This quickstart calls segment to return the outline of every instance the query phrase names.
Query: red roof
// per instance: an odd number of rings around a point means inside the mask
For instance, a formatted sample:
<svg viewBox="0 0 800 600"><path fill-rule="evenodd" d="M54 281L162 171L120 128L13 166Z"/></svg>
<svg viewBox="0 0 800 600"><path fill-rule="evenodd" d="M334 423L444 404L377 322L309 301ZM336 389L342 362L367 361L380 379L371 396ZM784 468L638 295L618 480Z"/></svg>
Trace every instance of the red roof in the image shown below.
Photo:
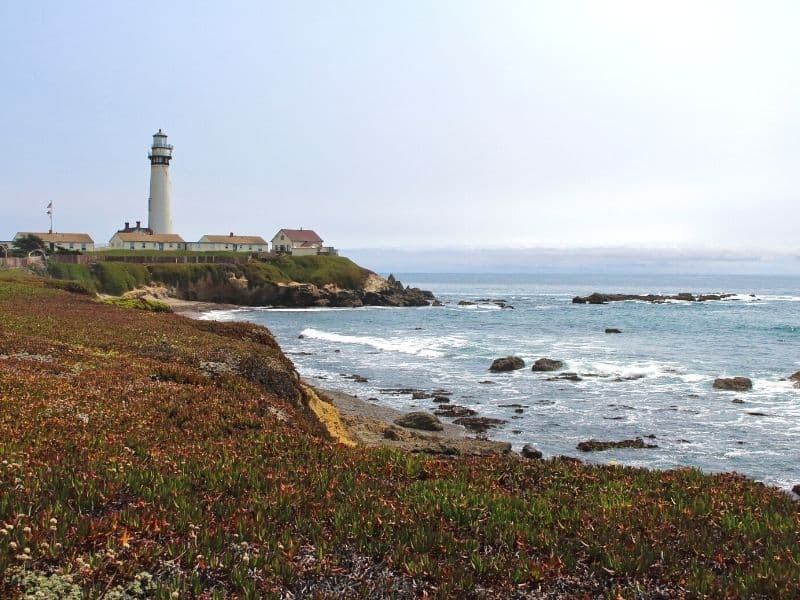
<svg viewBox="0 0 800 600"><path fill-rule="evenodd" d="M312 230L308 230L302 229L298 230L288 229L283 229L280 231L293 242L317 242L321 243L323 240L319 237L317 233Z"/></svg>

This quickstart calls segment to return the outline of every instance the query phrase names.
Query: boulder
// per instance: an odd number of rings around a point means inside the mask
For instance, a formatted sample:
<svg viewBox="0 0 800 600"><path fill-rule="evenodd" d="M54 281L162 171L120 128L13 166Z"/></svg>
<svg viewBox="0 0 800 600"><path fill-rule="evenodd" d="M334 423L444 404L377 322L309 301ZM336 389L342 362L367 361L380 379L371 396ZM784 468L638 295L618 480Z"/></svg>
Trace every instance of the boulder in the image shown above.
<svg viewBox="0 0 800 600"><path fill-rule="evenodd" d="M606 328L605 331L606 334L621 334L622 332L620 329L616 328Z"/></svg>
<svg viewBox="0 0 800 600"><path fill-rule="evenodd" d="M583 380L577 373L571 372L565 372L552 377L549 377L545 380L550 381L565 381L578 382Z"/></svg>
<svg viewBox="0 0 800 600"><path fill-rule="evenodd" d="M457 405L447 405L441 407L434 411L434 415L454 418L468 417L477 414L475 410Z"/></svg>
<svg viewBox="0 0 800 600"><path fill-rule="evenodd" d="M384 439L392 440L397 441L401 440L402 438L400 431L393 427L389 427L383 431L383 435Z"/></svg>
<svg viewBox="0 0 800 600"><path fill-rule="evenodd" d="M792 489L792 490L796 495L800 496L800 484L796 484Z"/></svg>
<svg viewBox="0 0 800 600"><path fill-rule="evenodd" d="M543 372L556 371L562 369L564 365L562 361L553 359L545 358L540 358L534 362L532 367L532 371Z"/></svg>
<svg viewBox="0 0 800 600"><path fill-rule="evenodd" d="M483 433L490 428L498 426L505 423L506 421L499 419L484 417L463 417L455 420L454 423L461 425L470 430L477 433Z"/></svg>
<svg viewBox="0 0 800 600"><path fill-rule="evenodd" d="M498 358L493 361L489 369L490 371L497 372L513 371L524 368L525 364L522 358L515 356L508 356L506 357Z"/></svg>
<svg viewBox="0 0 800 600"><path fill-rule="evenodd" d="M447 396L443 395L434 395L432 401L435 403L449 403L451 399Z"/></svg>
<svg viewBox="0 0 800 600"><path fill-rule="evenodd" d="M412 392L412 399L418 400L421 399L426 399L431 397L431 394L421 391L414 391L416 392Z"/></svg>
<svg viewBox="0 0 800 600"><path fill-rule="evenodd" d="M577 445L577 449L583 452L587 452L602 451L610 449L629 448L637 448L641 449L648 448L657 448L657 445L650 444L646 444L641 437L640 438L616 441L601 441L592 439L587 441L581 442Z"/></svg>
<svg viewBox="0 0 800 600"><path fill-rule="evenodd" d="M475 304L475 302L464 300L462 300L457 303L458 306L474 306Z"/></svg>
<svg viewBox="0 0 800 600"><path fill-rule="evenodd" d="M421 412L412 412L397 418L394 422L401 427L429 431L441 431L443 426L439 419L431 413L419 411Z"/></svg>
<svg viewBox="0 0 800 600"><path fill-rule="evenodd" d="M739 392L752 390L752 382L749 378L737 376L738 377L726 378L718 378L714 380L713 387L715 389L729 391L739 391Z"/></svg>
<svg viewBox="0 0 800 600"><path fill-rule="evenodd" d="M525 444L521 450L521 454L524 458L531 459L542 459L543 456L541 451L540 451L530 444Z"/></svg>

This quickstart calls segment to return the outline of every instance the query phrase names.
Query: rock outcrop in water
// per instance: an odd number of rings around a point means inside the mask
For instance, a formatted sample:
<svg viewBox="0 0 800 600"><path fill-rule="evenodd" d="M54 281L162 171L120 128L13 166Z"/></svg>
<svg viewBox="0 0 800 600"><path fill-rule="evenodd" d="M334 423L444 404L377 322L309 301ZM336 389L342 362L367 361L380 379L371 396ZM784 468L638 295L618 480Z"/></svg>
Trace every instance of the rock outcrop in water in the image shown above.
<svg viewBox="0 0 800 600"><path fill-rule="evenodd" d="M662 303L668 301L678 301L699 302L728 299L736 295L729 293L715 294L702 294L696 295L689 293L681 293L674 295L658 295L650 294L646 295L628 294L604 294L596 292L588 296L577 296L572 299L572 303L579 304L604 304L612 302L634 300L655 303Z"/></svg>
<svg viewBox="0 0 800 600"><path fill-rule="evenodd" d="M589 452L602 451L612 449L622 449L626 448L643 449L648 449L657 448L657 445L645 443L642 438L636 438L619 441L601 441L592 439L578 444L577 449L583 452Z"/></svg>
<svg viewBox="0 0 800 600"><path fill-rule="evenodd" d="M498 358L493 361L489 369L490 371L497 372L503 372L516 370L524 368L525 365L524 360L516 356L508 356L506 357Z"/></svg>
<svg viewBox="0 0 800 600"><path fill-rule="evenodd" d="M542 372L546 372L557 371L563 368L564 364L563 361L547 358L541 358L536 360L532 366L532 371Z"/></svg>
<svg viewBox="0 0 800 600"><path fill-rule="evenodd" d="M713 387L715 389L729 391L751 391L753 386L751 379L744 377L734 377L730 378L718 378L714 380Z"/></svg>

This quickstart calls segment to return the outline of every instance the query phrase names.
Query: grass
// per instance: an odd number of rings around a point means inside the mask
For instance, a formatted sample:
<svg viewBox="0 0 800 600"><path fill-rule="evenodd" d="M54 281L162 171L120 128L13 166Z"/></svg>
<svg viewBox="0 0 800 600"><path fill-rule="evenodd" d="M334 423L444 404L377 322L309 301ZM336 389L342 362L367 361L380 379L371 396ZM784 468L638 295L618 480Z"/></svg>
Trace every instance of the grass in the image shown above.
<svg viewBox="0 0 800 600"><path fill-rule="evenodd" d="M116 298L112 297L101 300L105 304L115 306L122 308L148 311L149 312L172 312L171 308L168 304L155 300L144 298Z"/></svg>
<svg viewBox="0 0 800 600"><path fill-rule="evenodd" d="M191 321L169 314L126 311L48 286L42 279L0 278L0 597L16 597L46 587L93 596L145 585L154 598L256 598L350 582L350 596L508 597L516 593L565 589L573 596L630 598L655 590L667 590L667 597L794 597L800 583L800 510L786 494L734 474L708 475L689 469L663 472L613 466L588 466L572 460L524 461L503 457L445 460L382 450L337 446L324 439L306 408L306 398L294 368L265 329L246 324Z"/></svg>

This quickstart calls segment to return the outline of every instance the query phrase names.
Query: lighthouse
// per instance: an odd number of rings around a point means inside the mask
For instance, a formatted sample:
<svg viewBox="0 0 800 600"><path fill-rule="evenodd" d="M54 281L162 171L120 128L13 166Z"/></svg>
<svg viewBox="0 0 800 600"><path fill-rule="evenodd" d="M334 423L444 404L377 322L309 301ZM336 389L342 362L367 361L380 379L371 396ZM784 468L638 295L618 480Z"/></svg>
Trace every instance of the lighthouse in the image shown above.
<svg viewBox="0 0 800 600"><path fill-rule="evenodd" d="M167 135L160 129L153 136L153 142L148 157L151 163L150 186L150 191L148 213L148 226L154 234L168 234L173 233L171 211L171 185L169 173L169 163L172 158L173 146L167 143Z"/></svg>

